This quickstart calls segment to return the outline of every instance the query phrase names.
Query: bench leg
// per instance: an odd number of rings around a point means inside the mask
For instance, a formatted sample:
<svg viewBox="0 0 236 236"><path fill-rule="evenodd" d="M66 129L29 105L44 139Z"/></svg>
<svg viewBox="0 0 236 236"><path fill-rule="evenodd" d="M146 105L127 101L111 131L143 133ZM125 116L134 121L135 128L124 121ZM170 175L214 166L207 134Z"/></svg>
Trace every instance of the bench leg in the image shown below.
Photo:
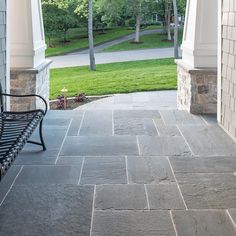
<svg viewBox="0 0 236 236"><path fill-rule="evenodd" d="M43 118L40 123L39 130L40 140L43 147L43 151L46 151L46 148L45 143L43 137L42 127L43 123Z"/></svg>
<svg viewBox="0 0 236 236"><path fill-rule="evenodd" d="M43 137L42 124L43 126L43 121L42 119L39 126L39 130L40 142L39 142L28 140L28 144L29 143L42 146L43 147L43 151L46 151L46 147Z"/></svg>

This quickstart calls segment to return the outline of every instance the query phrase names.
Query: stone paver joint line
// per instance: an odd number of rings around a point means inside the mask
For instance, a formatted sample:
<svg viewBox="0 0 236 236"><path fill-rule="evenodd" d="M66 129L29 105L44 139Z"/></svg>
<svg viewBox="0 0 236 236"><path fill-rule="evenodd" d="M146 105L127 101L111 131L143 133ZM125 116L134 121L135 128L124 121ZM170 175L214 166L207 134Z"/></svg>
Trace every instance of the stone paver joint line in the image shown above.
<svg viewBox="0 0 236 236"><path fill-rule="evenodd" d="M85 160L85 158L84 156L82 162L81 166L79 180L78 181L78 185L80 185L82 174Z"/></svg>
<svg viewBox="0 0 236 236"><path fill-rule="evenodd" d="M145 192L147 203L148 210L150 210L150 204L148 195L147 186L148 185L144 184Z"/></svg>
<svg viewBox="0 0 236 236"><path fill-rule="evenodd" d="M205 118L201 115L200 114L200 118L204 121L207 126L211 126L210 125Z"/></svg>
<svg viewBox="0 0 236 236"><path fill-rule="evenodd" d="M114 110L112 110L112 136L116 135L115 134L114 127Z"/></svg>
<svg viewBox="0 0 236 236"><path fill-rule="evenodd" d="M154 120L153 118L152 120L154 125L156 129L158 136L160 136L160 133Z"/></svg>
<svg viewBox="0 0 236 236"><path fill-rule="evenodd" d="M1 207L5 200L8 195L13 187L13 186L15 183L18 177L22 171L24 167L24 165L23 165L14 179L9 189L2 200L0 204L0 208Z"/></svg>
<svg viewBox="0 0 236 236"><path fill-rule="evenodd" d="M178 234L175 223L173 217L172 211L170 210L169 212L170 216L173 226L175 233L176 236L178 236Z"/></svg>
<svg viewBox="0 0 236 236"><path fill-rule="evenodd" d="M138 151L139 155L141 155L141 151L140 147L139 140L138 136L136 136L137 145L138 147Z"/></svg>
<svg viewBox="0 0 236 236"><path fill-rule="evenodd" d="M183 201L183 203L185 207L186 210L188 210L188 208L185 201L180 187L178 181L176 177L172 166L170 161L169 157L166 157L167 160L170 166L174 179L176 183L181 197Z"/></svg>
<svg viewBox="0 0 236 236"><path fill-rule="evenodd" d="M128 169L128 163L127 156L125 156L126 172L127 180L127 184L129 184L129 180Z"/></svg>
<svg viewBox="0 0 236 236"><path fill-rule="evenodd" d="M160 116L165 126L167 126L164 118L163 117L161 110L160 112L159 110Z"/></svg>
<svg viewBox="0 0 236 236"><path fill-rule="evenodd" d="M85 116L86 111L86 109L83 113L81 121L80 126L78 130L77 136L79 136L82 126Z"/></svg>
<svg viewBox="0 0 236 236"><path fill-rule="evenodd" d="M69 131L71 125L73 120L71 119L70 118L70 123L69 124L66 132L63 140L59 150L58 153L57 157L55 161L55 166L57 164L60 154L64 144Z"/></svg>
<svg viewBox="0 0 236 236"><path fill-rule="evenodd" d="M96 191L96 185L94 185L94 190L93 199L92 210L91 221L90 232L90 236L92 236L93 226L94 213L95 209L95 205Z"/></svg>
<svg viewBox="0 0 236 236"><path fill-rule="evenodd" d="M181 130L177 124L176 126L184 140L190 151L192 156L196 156L193 151L191 147L187 141Z"/></svg>
<svg viewBox="0 0 236 236"><path fill-rule="evenodd" d="M235 228L236 228L236 223L232 217L229 211L230 210L226 210L226 212L230 220Z"/></svg>

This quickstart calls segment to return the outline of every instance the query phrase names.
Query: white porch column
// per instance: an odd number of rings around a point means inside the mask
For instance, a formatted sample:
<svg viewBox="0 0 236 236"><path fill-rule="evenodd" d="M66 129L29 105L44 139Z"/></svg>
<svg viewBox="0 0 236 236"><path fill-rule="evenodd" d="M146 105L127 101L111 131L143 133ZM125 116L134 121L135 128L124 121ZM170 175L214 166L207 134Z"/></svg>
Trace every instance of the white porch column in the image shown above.
<svg viewBox="0 0 236 236"><path fill-rule="evenodd" d="M182 60L177 61L178 67L178 105L180 109L187 110L192 113L216 113L217 109L217 59L218 23L218 5L216 0L187 0L186 19L183 38L182 51Z"/></svg>
<svg viewBox="0 0 236 236"><path fill-rule="evenodd" d="M29 93L36 93L41 95L48 99L49 99L49 69L50 61L45 59L45 51L46 47L44 33L42 13L41 0L10 0L9 12L10 16L10 54L11 76L11 92L20 94ZM27 100L23 101L11 100L11 107L15 110L26 109L38 107L37 100Z"/></svg>

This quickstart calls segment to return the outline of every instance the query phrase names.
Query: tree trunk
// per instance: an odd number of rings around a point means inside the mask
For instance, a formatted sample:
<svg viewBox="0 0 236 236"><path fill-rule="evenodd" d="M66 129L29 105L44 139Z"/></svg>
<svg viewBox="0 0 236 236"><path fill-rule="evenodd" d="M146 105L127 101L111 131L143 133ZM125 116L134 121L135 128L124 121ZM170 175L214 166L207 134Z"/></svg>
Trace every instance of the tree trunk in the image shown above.
<svg viewBox="0 0 236 236"><path fill-rule="evenodd" d="M174 56L176 59L179 58L178 47L179 49L178 40L178 11L177 4L176 0L173 0L173 4L174 14L175 22L174 37Z"/></svg>
<svg viewBox="0 0 236 236"><path fill-rule="evenodd" d="M167 34L167 30L168 18L168 11L167 13L168 7L168 2L165 0L165 10L164 19L165 21L163 23L163 33L166 34Z"/></svg>
<svg viewBox="0 0 236 236"><path fill-rule="evenodd" d="M167 34L166 23L166 18L164 22L163 20L163 34Z"/></svg>
<svg viewBox="0 0 236 236"><path fill-rule="evenodd" d="M169 5L167 2L167 27L168 41L171 41L172 40L171 33L170 25L171 17L171 10Z"/></svg>
<svg viewBox="0 0 236 236"><path fill-rule="evenodd" d="M88 28L89 44L89 48L90 64L90 70L91 70L95 71L96 69L95 59L94 50L94 46L93 29L93 13L92 0L89 0L89 9L88 24Z"/></svg>
<svg viewBox="0 0 236 236"><path fill-rule="evenodd" d="M140 34L141 20L141 16L142 18L141 13L141 2L140 0L139 11L136 17L136 27L135 40L133 40L137 43L141 42L140 41Z"/></svg>
<svg viewBox="0 0 236 236"><path fill-rule="evenodd" d="M141 19L141 15L138 15L136 18L136 29L135 38L135 42L138 42L136 43L140 42L140 31Z"/></svg>
<svg viewBox="0 0 236 236"><path fill-rule="evenodd" d="M67 31L64 31L63 34L63 42L66 43L67 41Z"/></svg>
<svg viewBox="0 0 236 236"><path fill-rule="evenodd" d="M51 36L48 36L48 47L51 48L53 47L51 41Z"/></svg>

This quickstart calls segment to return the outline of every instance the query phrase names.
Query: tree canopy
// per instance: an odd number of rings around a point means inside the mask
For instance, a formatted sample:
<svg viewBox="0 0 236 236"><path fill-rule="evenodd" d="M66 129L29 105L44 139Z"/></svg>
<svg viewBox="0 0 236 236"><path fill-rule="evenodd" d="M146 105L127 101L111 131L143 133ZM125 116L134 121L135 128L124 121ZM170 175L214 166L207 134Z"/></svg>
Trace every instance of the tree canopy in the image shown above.
<svg viewBox="0 0 236 236"><path fill-rule="evenodd" d="M151 23L153 14L157 14L160 22L164 22L166 25L171 21L173 14L173 7L172 0L93 0L93 24L96 29L102 29L106 27L126 26L131 27L135 27L138 23L139 25ZM60 32L66 35L67 29L75 27L87 27L88 11L88 0L42 0L46 35L56 32ZM183 16L185 11L186 0L177 0L179 15Z"/></svg>

